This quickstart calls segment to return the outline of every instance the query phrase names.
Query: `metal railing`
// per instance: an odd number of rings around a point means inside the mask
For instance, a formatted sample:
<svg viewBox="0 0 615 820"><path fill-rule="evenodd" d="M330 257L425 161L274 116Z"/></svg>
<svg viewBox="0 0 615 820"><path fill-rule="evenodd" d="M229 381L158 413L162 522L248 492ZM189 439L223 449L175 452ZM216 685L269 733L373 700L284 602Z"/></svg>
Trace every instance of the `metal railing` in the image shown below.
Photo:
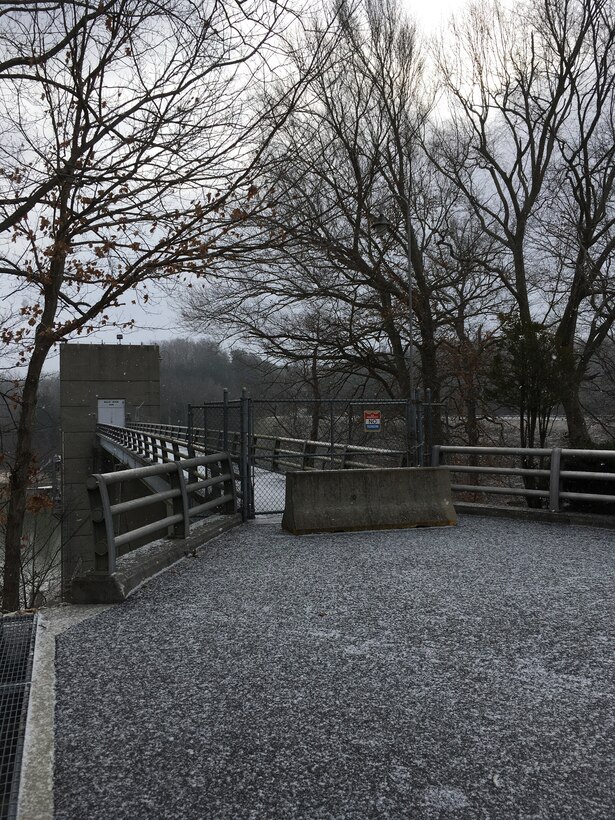
<svg viewBox="0 0 615 820"><path fill-rule="evenodd" d="M521 477L525 483L536 486L508 486L501 484L451 484L453 491L548 499L548 509L559 513L562 500L615 503L615 486L613 494L599 493L588 491L571 491L564 488L565 480L576 479L589 483L599 481L615 482L615 472L562 469L562 461L578 458L588 461L615 461L615 450L591 450L552 448L526 448L435 446L432 453L432 462L434 466L445 464L451 472L469 475L494 475L502 478ZM483 456L497 457L500 461L500 465L470 464L458 464L450 461L450 457L464 455L477 459ZM520 458L525 465L531 464L537 458L542 466L500 466L502 458L511 456Z"/></svg>
<svg viewBox="0 0 615 820"><path fill-rule="evenodd" d="M193 443L189 433L189 428L176 425L145 424L133 424L126 428L98 424L97 429L98 433L110 439L136 455L142 460L155 463L162 463L195 457L199 454L206 455L229 452L220 447L207 448L200 442ZM238 458L231 458L234 468L233 477L236 484L235 492L243 511L243 500L247 495L246 476L242 473Z"/></svg>
<svg viewBox="0 0 615 820"><path fill-rule="evenodd" d="M105 426L100 428L100 432L118 443L130 440L134 448L128 448L158 463L147 466L107 473L92 474L87 481L95 546L95 571L112 574L116 570L118 551L125 546L143 539L151 540L162 532L172 538L187 538L190 532L190 523L193 518L218 511L225 514L233 514L237 508L236 476L231 458L228 453L216 453L189 458L181 458L183 442L165 439L159 436L135 437L134 431ZM167 514L146 524L116 533L117 518L123 514L131 514L156 504L165 504ZM110 489L134 481L145 482L151 491L137 498L112 504Z"/></svg>
<svg viewBox="0 0 615 820"><path fill-rule="evenodd" d="M407 466L407 450L376 448L356 445L342 444L270 435L253 434L250 438L250 450L251 462L256 466L276 472L283 472L287 469L300 470L345 469L371 468L377 466ZM207 451L223 449L226 441L226 449L237 460L241 454L241 435L238 431L195 428L150 424L139 424L138 429L152 438L167 434L185 437L185 443L191 433L191 442L195 449ZM388 463L375 464L377 459ZM152 443L150 451L156 448ZM356 459L363 457L362 461Z"/></svg>
<svg viewBox="0 0 615 820"><path fill-rule="evenodd" d="M595 502L599 504L615 504L615 471L569 469L566 465L578 458L588 462L615 462L615 450L595 450L551 448L470 447L442 445L432 448L431 462L434 466L445 464L453 474L479 477L490 475L494 480L490 483L452 483L454 493L483 493L493 496L511 496L527 499L541 499L551 511L559 512L563 502ZM406 451L368 447L319 441L253 434L250 438L250 464L277 472L293 469L311 470L339 468L348 469L381 466L406 466ZM241 434L230 430L208 430L168 425L142 425L138 429L151 437L174 434L184 447L189 436L193 439L190 446L207 451L221 449L225 442L232 459L238 462L241 456ZM596 482L614 482L613 493L591 491ZM461 456L475 463L456 464L454 459ZM575 480L585 484L582 488L570 489L570 483ZM489 456L496 464L479 463ZM156 451L156 445L149 443L150 451ZM517 463L506 465L505 461L513 459ZM509 483L512 478L517 480L516 486Z"/></svg>
<svg viewBox="0 0 615 820"><path fill-rule="evenodd" d="M191 447L188 441L187 429L175 426L153 425L132 425L128 427L120 427L98 423L97 432L114 441L142 458L155 463L164 463L170 461L177 461L183 458L195 458L195 448Z"/></svg>
<svg viewBox="0 0 615 820"><path fill-rule="evenodd" d="M424 465L434 442L434 413L440 418L447 408L441 403L432 401L430 389L422 397L418 390L413 400L407 399L256 399L248 398L244 388L240 400L229 400L228 390L223 390L223 401L208 401L203 405L188 405L188 428L204 430L207 439L210 430L221 431L224 443L220 448L225 450L230 429L246 431L250 438L253 434L274 436L278 434L300 440L309 437L329 446L330 453L334 453L337 443L343 441L350 445L361 445L373 450L371 441L357 440L356 436L371 438L374 433L386 440L382 447L403 449L406 453L406 463L410 466ZM367 416L372 422L368 427Z"/></svg>
<svg viewBox="0 0 615 820"><path fill-rule="evenodd" d="M405 466L407 462L407 451L343 444L331 444L327 442L262 435L254 435L251 442L253 462L257 466L268 467L275 472L283 472L288 469L295 470L351 469L370 468L380 466Z"/></svg>

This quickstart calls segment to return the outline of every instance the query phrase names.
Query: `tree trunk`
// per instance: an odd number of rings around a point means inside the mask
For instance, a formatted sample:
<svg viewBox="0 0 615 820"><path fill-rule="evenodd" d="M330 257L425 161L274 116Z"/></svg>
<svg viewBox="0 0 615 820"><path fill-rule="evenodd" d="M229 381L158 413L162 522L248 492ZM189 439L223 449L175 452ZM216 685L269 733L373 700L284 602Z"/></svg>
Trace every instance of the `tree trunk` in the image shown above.
<svg viewBox="0 0 615 820"><path fill-rule="evenodd" d="M466 438L468 446L475 447L479 445L480 441L480 432L478 420L478 406L476 392L473 384L466 387L465 404L465 424ZM471 454L470 463L476 465L476 456Z"/></svg>
<svg viewBox="0 0 615 820"><path fill-rule="evenodd" d="M6 525L4 575L3 584L3 611L18 611L20 604L20 566L21 546L26 508L27 492L34 460L32 442L39 385L43 366L50 348L48 344L37 338L30 362L24 386L16 441L15 462L10 474L9 491L10 491Z"/></svg>
<svg viewBox="0 0 615 820"><path fill-rule="evenodd" d="M53 330L58 304L58 296L63 278L67 249L63 219L59 219L55 247L55 253L50 264L48 280L44 287L42 312L40 322L36 330L23 390L17 435L14 465L10 475L5 544L5 558L3 588L3 611L13 611L19 609L20 587L20 554L26 508L27 491L34 462L32 445L39 388L42 370L48 354L56 339ZM69 188L68 184L62 189L59 213L65 214Z"/></svg>
<svg viewBox="0 0 615 820"><path fill-rule="evenodd" d="M421 359L421 369L424 388L431 390L432 402L437 405L440 401L441 393L441 387L439 375L436 346L432 335L427 337L421 324L423 342L420 353ZM442 417L439 406L433 410L432 426L433 432L433 444L443 444L443 428ZM431 327L427 328L430 332Z"/></svg>
<svg viewBox="0 0 615 820"><path fill-rule="evenodd" d="M569 447L579 449L586 449L592 446L591 437L587 425L579 398L579 389L578 385L570 385L561 398L566 418L568 433Z"/></svg>

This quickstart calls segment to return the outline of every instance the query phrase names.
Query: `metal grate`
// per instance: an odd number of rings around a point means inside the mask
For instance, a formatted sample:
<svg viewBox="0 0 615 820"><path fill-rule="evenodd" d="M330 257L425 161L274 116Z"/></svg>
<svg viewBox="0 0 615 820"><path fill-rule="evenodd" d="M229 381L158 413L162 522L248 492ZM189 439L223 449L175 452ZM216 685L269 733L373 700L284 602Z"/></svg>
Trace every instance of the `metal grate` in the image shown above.
<svg viewBox="0 0 615 820"><path fill-rule="evenodd" d="M16 817L20 772L32 668L35 635L36 616L32 614L27 615L5 616L0 619L0 820L12 820Z"/></svg>

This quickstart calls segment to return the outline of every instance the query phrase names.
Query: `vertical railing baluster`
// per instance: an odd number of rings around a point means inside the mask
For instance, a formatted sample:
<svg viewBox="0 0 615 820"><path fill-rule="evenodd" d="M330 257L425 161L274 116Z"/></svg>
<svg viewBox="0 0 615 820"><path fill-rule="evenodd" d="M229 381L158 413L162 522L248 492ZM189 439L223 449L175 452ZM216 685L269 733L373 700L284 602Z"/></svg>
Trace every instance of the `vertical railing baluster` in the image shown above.
<svg viewBox="0 0 615 820"><path fill-rule="evenodd" d="M561 448L553 448L551 452L550 467L550 486L549 509L554 512L559 512L560 504L560 483L561 461Z"/></svg>

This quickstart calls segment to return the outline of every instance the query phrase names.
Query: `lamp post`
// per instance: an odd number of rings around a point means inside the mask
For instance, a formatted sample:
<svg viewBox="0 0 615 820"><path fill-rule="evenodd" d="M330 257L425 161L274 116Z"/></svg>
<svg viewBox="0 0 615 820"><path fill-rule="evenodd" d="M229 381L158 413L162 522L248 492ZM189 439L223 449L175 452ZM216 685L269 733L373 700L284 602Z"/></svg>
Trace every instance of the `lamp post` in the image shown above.
<svg viewBox="0 0 615 820"><path fill-rule="evenodd" d="M407 260L408 317L409 347L408 375L410 402L411 451L410 455L411 465L415 467L416 459L416 450L415 446L416 438L416 417L414 405L415 395L415 387L413 357L414 319L413 300L413 269L411 256L409 214L407 214L406 235L405 243ZM383 237L389 234L395 237L400 244L404 247L404 242L392 224L381 211L378 216L371 224L376 236Z"/></svg>

